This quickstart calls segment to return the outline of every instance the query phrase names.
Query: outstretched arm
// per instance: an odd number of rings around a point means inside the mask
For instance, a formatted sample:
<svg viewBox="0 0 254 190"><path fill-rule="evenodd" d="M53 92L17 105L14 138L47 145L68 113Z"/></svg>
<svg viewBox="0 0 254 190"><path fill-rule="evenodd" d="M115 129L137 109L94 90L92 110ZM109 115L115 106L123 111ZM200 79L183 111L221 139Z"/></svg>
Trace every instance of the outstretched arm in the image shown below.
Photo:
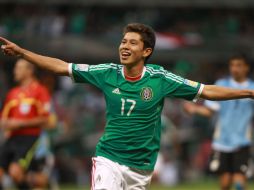
<svg viewBox="0 0 254 190"><path fill-rule="evenodd" d="M233 89L219 86L213 85L205 85L203 90L200 96L201 98L209 100L220 100L218 101L225 100L239 99L248 98L254 98L254 90L250 90L246 89L243 90L239 89Z"/></svg>
<svg viewBox="0 0 254 190"><path fill-rule="evenodd" d="M59 59L49 57L40 55L27 50L20 47L14 43L2 37L0 37L0 43L1 41L4 45L1 46L1 48L4 54L11 56L21 57L22 58L42 68L50 71L60 75L68 75L68 63Z"/></svg>

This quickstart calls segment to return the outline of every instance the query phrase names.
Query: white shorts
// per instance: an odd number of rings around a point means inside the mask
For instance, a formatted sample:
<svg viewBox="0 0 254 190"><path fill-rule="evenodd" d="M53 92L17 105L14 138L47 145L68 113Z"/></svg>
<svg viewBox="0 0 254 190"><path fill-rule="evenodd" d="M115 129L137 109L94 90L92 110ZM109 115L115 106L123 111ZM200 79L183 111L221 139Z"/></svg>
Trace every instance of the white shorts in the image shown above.
<svg viewBox="0 0 254 190"><path fill-rule="evenodd" d="M106 158L100 156L92 158L93 165L92 172L92 179L91 190L147 190L150 184L150 183L152 176L152 171L143 170L135 169L122 165L121 165Z"/></svg>

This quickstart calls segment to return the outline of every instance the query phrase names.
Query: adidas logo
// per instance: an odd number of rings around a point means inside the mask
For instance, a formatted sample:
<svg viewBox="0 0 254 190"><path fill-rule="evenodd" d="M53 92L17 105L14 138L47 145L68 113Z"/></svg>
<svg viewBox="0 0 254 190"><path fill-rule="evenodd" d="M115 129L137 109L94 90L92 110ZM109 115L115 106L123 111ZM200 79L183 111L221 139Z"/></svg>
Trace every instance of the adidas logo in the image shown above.
<svg viewBox="0 0 254 190"><path fill-rule="evenodd" d="M119 88L117 88L113 90L112 93L117 94L121 94Z"/></svg>

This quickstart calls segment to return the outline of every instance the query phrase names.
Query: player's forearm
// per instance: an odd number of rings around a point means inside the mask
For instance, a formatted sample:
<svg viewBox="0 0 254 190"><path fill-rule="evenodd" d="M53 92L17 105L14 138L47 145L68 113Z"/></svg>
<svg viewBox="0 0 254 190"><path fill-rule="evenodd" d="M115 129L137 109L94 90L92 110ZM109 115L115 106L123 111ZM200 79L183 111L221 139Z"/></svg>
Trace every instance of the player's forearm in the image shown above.
<svg viewBox="0 0 254 190"><path fill-rule="evenodd" d="M253 90L243 89L245 90L227 88L214 85L205 85L205 86L200 97L204 99L211 100L227 100L236 99L249 98L253 98L254 96L254 92Z"/></svg>
<svg viewBox="0 0 254 190"><path fill-rule="evenodd" d="M68 75L68 63L65 62L59 59L45 56L40 55L32 52L25 49L21 49L20 52L20 56L25 59L42 68L50 71L60 75Z"/></svg>
<svg viewBox="0 0 254 190"><path fill-rule="evenodd" d="M46 125L48 121L48 117L38 117L28 120L20 120L19 122L19 126L17 127L22 128L37 127L43 127L43 125Z"/></svg>
<svg viewBox="0 0 254 190"><path fill-rule="evenodd" d="M213 115L213 111L208 108L204 106L197 106L196 110L195 111L196 114L201 115L207 117L211 117Z"/></svg>
<svg viewBox="0 0 254 190"><path fill-rule="evenodd" d="M3 129L8 131L9 130L14 130L22 128L39 127L43 127L48 122L48 118L46 117L38 117L28 120L11 119L6 119L2 121L2 125Z"/></svg>

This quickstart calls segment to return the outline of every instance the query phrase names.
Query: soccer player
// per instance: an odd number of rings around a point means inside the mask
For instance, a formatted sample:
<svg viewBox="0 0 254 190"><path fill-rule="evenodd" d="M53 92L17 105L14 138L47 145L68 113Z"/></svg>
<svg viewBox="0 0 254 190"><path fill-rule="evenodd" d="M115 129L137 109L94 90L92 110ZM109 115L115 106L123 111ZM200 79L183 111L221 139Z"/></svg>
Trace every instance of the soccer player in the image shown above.
<svg viewBox="0 0 254 190"><path fill-rule="evenodd" d="M209 167L210 170L219 174L220 178L220 185L222 190L230 190L232 185L238 190L246 189L246 176L248 169L248 164L251 157L250 151L252 131L252 121L254 114L254 102L248 98L244 100L236 100L216 102L206 101L204 106L200 106L188 103L184 105L186 111L191 114L199 114L210 117L215 113L217 113L218 117L216 124L212 146L213 150ZM250 66L245 57L241 55L237 55L230 58L229 65L230 77L224 78L217 81L216 85L233 88L242 89L247 88L254 89L254 81L248 78L248 74Z"/></svg>
<svg viewBox="0 0 254 190"><path fill-rule="evenodd" d="M29 168L30 170L30 163L36 150L37 142L43 126L47 126L50 106L50 97L46 88L37 81L34 74L35 66L24 59L18 59L14 68L14 76L15 80L18 84L18 86L11 89L7 95L2 112L1 121L1 126L5 133L7 138L0 152L0 181L6 171L19 189L29 189L28 185L26 182L26 173Z"/></svg>
<svg viewBox="0 0 254 190"><path fill-rule="evenodd" d="M49 70L57 74L70 76L75 82L82 83L89 83L101 89L104 94L106 101L106 118L107 120L104 134L100 139L96 148L96 154L93 159L92 180L92 189L118 190L133 189L147 189L150 183L160 144L161 119L160 115L163 107L163 101L165 97L179 98L196 101L199 97L212 100L221 100L245 98L254 98L254 91L246 89L237 90L211 85L206 85L185 79L170 72L157 65L144 65L153 53L155 42L155 33L151 27L138 23L128 24L124 29L123 37L119 47L120 64L110 63L95 65L80 64L68 63L59 59L43 56L24 49L4 38L0 38L0 40L4 43L1 47L4 53L11 56L17 56L27 60L42 68Z"/></svg>

